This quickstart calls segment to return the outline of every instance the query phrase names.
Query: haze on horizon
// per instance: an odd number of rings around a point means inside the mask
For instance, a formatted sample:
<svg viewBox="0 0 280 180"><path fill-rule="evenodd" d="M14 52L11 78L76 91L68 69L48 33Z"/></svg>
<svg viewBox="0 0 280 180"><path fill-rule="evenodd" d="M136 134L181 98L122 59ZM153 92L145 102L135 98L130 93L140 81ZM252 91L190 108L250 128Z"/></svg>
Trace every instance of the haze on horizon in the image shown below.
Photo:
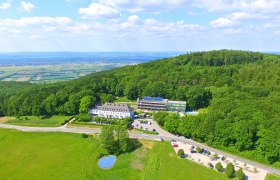
<svg viewBox="0 0 280 180"><path fill-rule="evenodd" d="M24 1L18 0L0 0L0 52L26 52L69 51L81 52L87 51L196 51L218 49L236 49L258 51L280 51L280 0L274 0L161 0L151 0L147 1L137 0L63 0L51 1L29 0Z"/></svg>

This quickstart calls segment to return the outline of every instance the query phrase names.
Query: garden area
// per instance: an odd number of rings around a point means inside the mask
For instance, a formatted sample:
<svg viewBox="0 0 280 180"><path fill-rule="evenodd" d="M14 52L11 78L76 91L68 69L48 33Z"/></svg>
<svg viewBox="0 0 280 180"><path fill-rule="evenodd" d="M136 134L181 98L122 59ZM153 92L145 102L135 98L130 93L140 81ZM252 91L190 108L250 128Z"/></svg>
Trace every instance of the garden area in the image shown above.
<svg viewBox="0 0 280 180"><path fill-rule="evenodd" d="M67 116L58 115L49 117L45 116L22 116L10 118L11 119L5 122L5 123L14 125L27 126L47 127L58 127L65 124L73 118L73 116Z"/></svg>

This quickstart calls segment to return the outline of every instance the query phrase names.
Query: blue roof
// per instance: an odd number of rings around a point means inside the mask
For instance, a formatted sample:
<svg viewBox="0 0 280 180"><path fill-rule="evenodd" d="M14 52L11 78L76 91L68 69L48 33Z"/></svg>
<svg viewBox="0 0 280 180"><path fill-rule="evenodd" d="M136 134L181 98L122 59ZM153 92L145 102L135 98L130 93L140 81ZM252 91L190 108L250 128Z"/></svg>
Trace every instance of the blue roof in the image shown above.
<svg viewBox="0 0 280 180"><path fill-rule="evenodd" d="M163 98L161 97L152 97L146 96L142 99L146 100L155 101L163 101Z"/></svg>

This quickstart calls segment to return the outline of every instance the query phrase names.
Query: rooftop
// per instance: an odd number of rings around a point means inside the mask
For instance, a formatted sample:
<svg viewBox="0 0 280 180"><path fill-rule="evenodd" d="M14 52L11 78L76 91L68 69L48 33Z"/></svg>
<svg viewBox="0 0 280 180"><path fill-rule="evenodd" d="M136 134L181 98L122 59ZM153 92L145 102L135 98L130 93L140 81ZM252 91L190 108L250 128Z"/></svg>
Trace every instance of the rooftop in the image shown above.
<svg viewBox="0 0 280 180"><path fill-rule="evenodd" d="M125 104L113 103L106 103L100 106L96 106L94 109L96 109L104 111L108 111L121 112L125 112L130 113L128 112L134 111L132 110L134 109L129 106Z"/></svg>

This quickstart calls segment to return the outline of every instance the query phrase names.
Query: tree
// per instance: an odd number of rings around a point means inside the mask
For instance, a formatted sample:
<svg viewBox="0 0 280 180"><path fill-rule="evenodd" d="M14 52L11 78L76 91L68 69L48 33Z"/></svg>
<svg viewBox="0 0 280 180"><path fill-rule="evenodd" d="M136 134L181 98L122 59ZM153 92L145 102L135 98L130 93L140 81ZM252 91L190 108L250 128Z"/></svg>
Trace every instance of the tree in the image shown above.
<svg viewBox="0 0 280 180"><path fill-rule="evenodd" d="M217 162L219 163L216 163L215 167L220 173L222 171L223 167L221 163L222 162Z"/></svg>
<svg viewBox="0 0 280 180"><path fill-rule="evenodd" d="M181 158L183 158L185 154L183 149L179 149L177 153L177 155Z"/></svg>
<svg viewBox="0 0 280 180"><path fill-rule="evenodd" d="M236 172L236 176L238 180L244 180L245 176L245 174L241 168Z"/></svg>
<svg viewBox="0 0 280 180"><path fill-rule="evenodd" d="M228 178L232 178L234 175L235 171L234 167L232 163L228 163L226 167L225 172Z"/></svg>
<svg viewBox="0 0 280 180"><path fill-rule="evenodd" d="M128 84L125 89L125 93L124 93L127 97L128 99L132 100L136 100L138 97L138 87L134 84Z"/></svg>
<svg viewBox="0 0 280 180"><path fill-rule="evenodd" d="M194 86L188 90L186 95L187 99L187 105L188 105L190 109L198 109L203 107L207 107L209 105L210 101L212 98L212 93L210 91L200 87Z"/></svg>
<svg viewBox="0 0 280 180"><path fill-rule="evenodd" d="M52 115L56 113L57 112L57 108L56 110L58 102L55 95L53 94L51 94L45 101L45 109L46 113L49 113L47 114Z"/></svg>
<svg viewBox="0 0 280 180"><path fill-rule="evenodd" d="M80 104L79 113L88 113L90 107L94 106L96 102L96 99L94 97L90 96L84 96L81 100Z"/></svg>
<svg viewBox="0 0 280 180"><path fill-rule="evenodd" d="M100 99L102 103L111 102L112 102L116 99L115 98L112 94L103 94L105 93L101 94Z"/></svg>
<svg viewBox="0 0 280 180"><path fill-rule="evenodd" d="M102 127L100 135L100 139L103 146L108 152L114 154L117 148L116 145L114 135L114 131L113 126L107 125L109 126L106 126Z"/></svg>
<svg viewBox="0 0 280 180"><path fill-rule="evenodd" d="M129 151L130 149L130 145L128 132L127 132L125 127L120 125L116 127L117 144L119 148L117 149L119 149L119 153L124 153Z"/></svg>
<svg viewBox="0 0 280 180"><path fill-rule="evenodd" d="M125 126L117 125L118 126L106 125L108 126L104 126L101 130L100 138L103 146L110 154L119 154L128 152L132 149L135 148L134 145L129 137L128 133ZM134 144L137 145L139 144Z"/></svg>

